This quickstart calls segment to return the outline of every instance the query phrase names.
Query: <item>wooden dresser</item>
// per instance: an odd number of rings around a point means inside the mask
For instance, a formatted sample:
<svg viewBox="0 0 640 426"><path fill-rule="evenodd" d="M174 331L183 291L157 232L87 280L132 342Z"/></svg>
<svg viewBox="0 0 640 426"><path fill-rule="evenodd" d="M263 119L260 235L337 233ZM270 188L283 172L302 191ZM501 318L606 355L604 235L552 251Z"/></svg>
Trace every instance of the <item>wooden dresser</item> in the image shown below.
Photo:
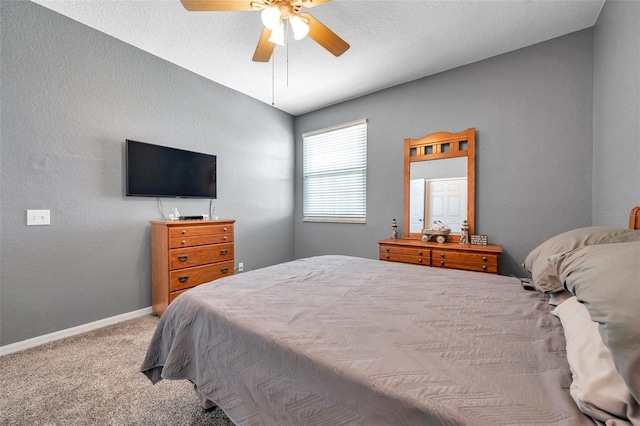
<svg viewBox="0 0 640 426"><path fill-rule="evenodd" d="M499 269L499 257L502 251L502 247L498 245L481 245L461 244L453 242L449 243L423 242L417 239L387 239L379 241L379 256L380 260L417 264L426 266L439 267L485 272L497 274Z"/></svg>
<svg viewBox="0 0 640 426"><path fill-rule="evenodd" d="M152 314L161 316L169 304L180 294L193 287L234 273L234 220L198 220L194 221L151 221L152 290Z"/></svg>

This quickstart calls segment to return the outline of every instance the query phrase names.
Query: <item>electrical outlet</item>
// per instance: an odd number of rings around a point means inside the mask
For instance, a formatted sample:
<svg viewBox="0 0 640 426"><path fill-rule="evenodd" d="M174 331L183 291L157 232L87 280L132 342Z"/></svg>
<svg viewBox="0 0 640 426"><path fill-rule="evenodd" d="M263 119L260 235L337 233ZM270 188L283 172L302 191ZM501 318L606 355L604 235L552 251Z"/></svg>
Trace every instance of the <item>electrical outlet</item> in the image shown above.
<svg viewBox="0 0 640 426"><path fill-rule="evenodd" d="M237 267L238 272L243 272L244 268L244 266L242 262L241 262L239 263L238 264L238 269Z"/></svg>
<svg viewBox="0 0 640 426"><path fill-rule="evenodd" d="M27 226L36 225L50 225L50 210L27 210Z"/></svg>

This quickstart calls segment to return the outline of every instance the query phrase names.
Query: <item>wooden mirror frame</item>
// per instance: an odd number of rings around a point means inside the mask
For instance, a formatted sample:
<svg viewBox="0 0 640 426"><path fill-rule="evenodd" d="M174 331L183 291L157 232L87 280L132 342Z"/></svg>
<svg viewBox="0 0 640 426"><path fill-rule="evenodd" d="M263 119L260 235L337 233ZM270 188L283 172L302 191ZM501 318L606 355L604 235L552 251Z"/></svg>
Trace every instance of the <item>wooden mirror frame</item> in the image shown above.
<svg viewBox="0 0 640 426"><path fill-rule="evenodd" d="M404 148L404 213L403 238L421 239L422 233L410 233L410 165L414 162L429 161L448 158L461 157L467 157L467 220L469 227L469 235L474 234L475 228L475 128L471 128L459 133L438 132L430 134L420 139L405 139ZM447 240L449 242L459 242L460 234L450 234ZM466 147L460 143L466 141Z"/></svg>

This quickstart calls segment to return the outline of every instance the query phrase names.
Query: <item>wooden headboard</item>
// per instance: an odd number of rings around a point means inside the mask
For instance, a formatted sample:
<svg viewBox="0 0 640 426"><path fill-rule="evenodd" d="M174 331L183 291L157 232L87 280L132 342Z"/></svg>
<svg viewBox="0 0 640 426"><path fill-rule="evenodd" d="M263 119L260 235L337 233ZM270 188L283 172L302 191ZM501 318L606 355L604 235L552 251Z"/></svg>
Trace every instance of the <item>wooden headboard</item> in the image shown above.
<svg viewBox="0 0 640 426"><path fill-rule="evenodd" d="M632 229L640 229L640 206L636 206L631 210L629 218L629 228Z"/></svg>

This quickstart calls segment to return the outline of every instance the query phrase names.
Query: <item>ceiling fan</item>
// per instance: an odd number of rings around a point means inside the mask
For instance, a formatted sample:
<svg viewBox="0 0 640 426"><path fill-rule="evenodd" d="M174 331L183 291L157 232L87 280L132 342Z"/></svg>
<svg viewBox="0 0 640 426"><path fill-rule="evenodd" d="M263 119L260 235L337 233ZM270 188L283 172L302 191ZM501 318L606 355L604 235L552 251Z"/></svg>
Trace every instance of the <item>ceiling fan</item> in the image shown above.
<svg viewBox="0 0 640 426"><path fill-rule="evenodd" d="M254 62L269 62L276 44L284 46L284 20L288 20L296 40L300 40L307 35L335 56L339 56L349 49L350 45L308 13L300 13L300 9L314 7L332 0L180 0L185 9L189 11L254 11L261 10L262 21L265 26L260 38L253 57Z"/></svg>

